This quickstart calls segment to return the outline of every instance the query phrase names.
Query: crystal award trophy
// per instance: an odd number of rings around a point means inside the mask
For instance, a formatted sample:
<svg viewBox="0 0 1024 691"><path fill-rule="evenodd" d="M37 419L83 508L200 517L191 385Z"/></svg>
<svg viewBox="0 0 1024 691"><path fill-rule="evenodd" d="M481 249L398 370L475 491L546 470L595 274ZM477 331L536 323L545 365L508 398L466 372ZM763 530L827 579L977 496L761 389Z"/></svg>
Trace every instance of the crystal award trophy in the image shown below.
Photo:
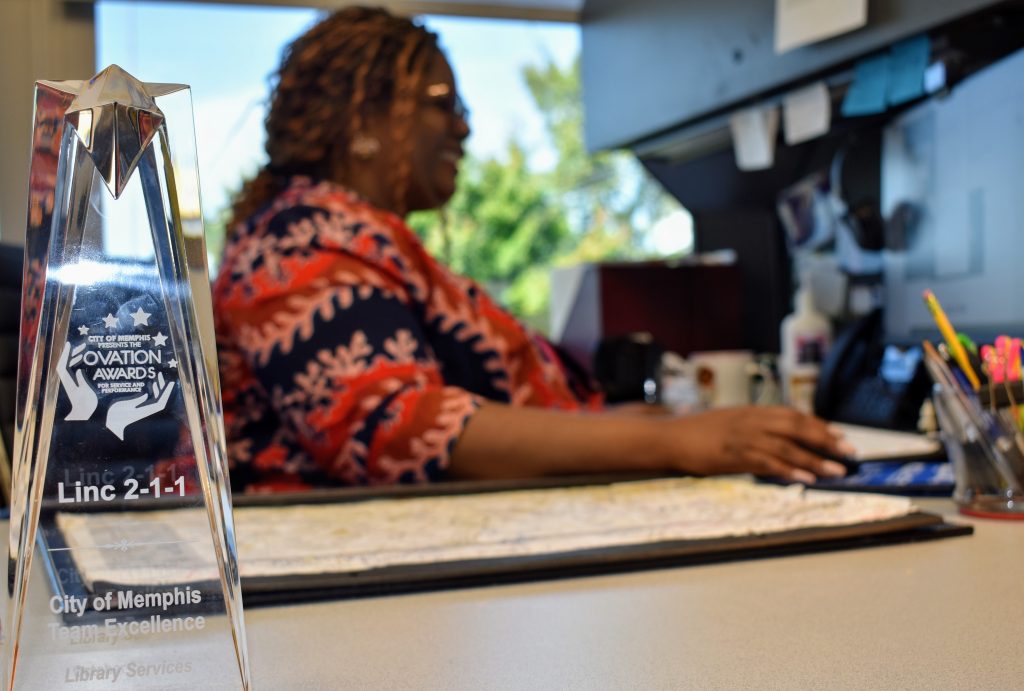
<svg viewBox="0 0 1024 691"><path fill-rule="evenodd" d="M22 306L11 517L4 636L4 689L250 689L250 681L229 487L189 88L185 85L142 83L115 65L87 81L37 82Z"/></svg>

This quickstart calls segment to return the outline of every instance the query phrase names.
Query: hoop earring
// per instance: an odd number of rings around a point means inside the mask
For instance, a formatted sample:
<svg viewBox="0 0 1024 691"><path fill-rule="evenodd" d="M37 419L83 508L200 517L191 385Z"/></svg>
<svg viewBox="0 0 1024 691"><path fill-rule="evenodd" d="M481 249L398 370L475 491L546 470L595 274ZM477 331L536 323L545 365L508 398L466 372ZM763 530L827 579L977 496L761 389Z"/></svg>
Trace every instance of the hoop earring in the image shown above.
<svg viewBox="0 0 1024 691"><path fill-rule="evenodd" d="M350 143L349 148L350 153L360 160L366 161L372 159L379 153L381 146L380 141L376 138L364 133L357 133L353 137Z"/></svg>

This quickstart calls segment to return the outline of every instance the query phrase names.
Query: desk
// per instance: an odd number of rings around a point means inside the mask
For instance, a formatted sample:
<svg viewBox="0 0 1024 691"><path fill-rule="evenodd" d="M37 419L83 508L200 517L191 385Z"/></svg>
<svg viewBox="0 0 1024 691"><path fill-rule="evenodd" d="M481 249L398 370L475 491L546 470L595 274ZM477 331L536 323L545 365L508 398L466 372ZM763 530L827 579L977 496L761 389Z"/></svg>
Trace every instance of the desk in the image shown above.
<svg viewBox="0 0 1024 691"><path fill-rule="evenodd" d="M437 689L441 690L546 689L831 688L1020 688L1024 682L1021 624L1024 619L1024 523L977 520L975 535L920 543L538 583L247 610L246 614L254 687L260 691L336 689ZM925 510L954 516L949 500L919 500Z"/></svg>
<svg viewBox="0 0 1024 691"><path fill-rule="evenodd" d="M976 535L932 542L550 582L249 610L247 616L253 673L256 689L560 689L806 688L1020 688L1024 682L1021 623L1024 619L1024 523L974 520ZM923 500L920 506L958 520L949 501Z"/></svg>

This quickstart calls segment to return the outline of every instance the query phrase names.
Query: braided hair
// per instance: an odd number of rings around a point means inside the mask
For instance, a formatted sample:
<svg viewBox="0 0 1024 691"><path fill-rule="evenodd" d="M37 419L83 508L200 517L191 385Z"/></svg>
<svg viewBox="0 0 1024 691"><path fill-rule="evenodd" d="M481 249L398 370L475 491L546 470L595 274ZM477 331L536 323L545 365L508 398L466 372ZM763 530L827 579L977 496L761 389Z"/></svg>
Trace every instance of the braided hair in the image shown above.
<svg viewBox="0 0 1024 691"><path fill-rule="evenodd" d="M412 166L410 137L418 92L434 55L438 52L436 35L408 19L394 16L382 9L350 7L328 16L287 46L271 97L271 105L265 122L267 163L245 185L233 203L230 228L255 214L283 190L292 175L303 175L318 179L329 178L335 163L348 155L353 137L361 131L367 118L384 111L392 115L395 162L392 171L393 210L403 214Z"/></svg>

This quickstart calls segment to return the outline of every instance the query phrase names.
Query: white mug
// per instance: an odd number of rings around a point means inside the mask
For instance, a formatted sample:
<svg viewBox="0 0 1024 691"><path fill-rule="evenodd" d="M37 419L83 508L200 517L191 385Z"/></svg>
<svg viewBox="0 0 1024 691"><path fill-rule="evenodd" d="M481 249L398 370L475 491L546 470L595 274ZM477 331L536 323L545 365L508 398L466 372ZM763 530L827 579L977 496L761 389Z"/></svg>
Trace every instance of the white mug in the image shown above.
<svg viewBox="0 0 1024 691"><path fill-rule="evenodd" d="M741 350L732 351L712 351L692 353L689 358L692 373L705 408L716 408L734 406L749 405L753 399L752 391L753 377L761 373L751 351Z"/></svg>

